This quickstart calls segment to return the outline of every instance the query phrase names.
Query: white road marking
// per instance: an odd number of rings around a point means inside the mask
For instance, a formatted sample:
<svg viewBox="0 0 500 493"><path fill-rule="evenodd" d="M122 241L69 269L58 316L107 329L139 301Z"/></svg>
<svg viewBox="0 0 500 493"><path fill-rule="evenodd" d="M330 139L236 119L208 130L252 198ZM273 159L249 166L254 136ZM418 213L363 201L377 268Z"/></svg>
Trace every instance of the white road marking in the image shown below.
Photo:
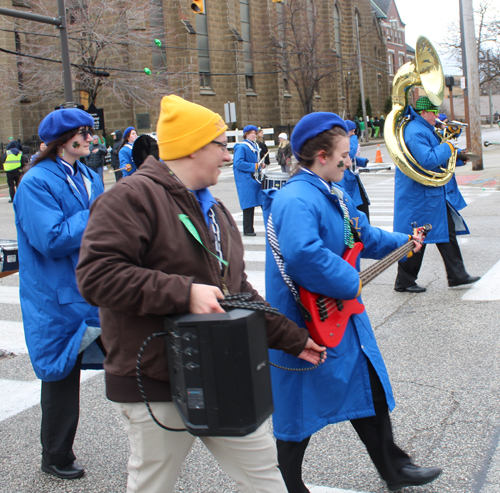
<svg viewBox="0 0 500 493"><path fill-rule="evenodd" d="M266 257L266 252L263 250L259 251L245 251L244 254L244 261L247 262L264 262Z"/></svg>
<svg viewBox="0 0 500 493"><path fill-rule="evenodd" d="M0 349L6 350L16 354L27 354L27 350L24 333L23 323L21 322L6 321L0 320Z"/></svg>
<svg viewBox="0 0 500 493"><path fill-rule="evenodd" d="M471 286L463 296L462 299L467 300L472 300L489 301L500 300L500 261L498 261L482 278Z"/></svg>
<svg viewBox="0 0 500 493"><path fill-rule="evenodd" d="M20 305L19 292L19 287L4 286L0 286L0 303L9 304L15 304Z"/></svg>
<svg viewBox="0 0 500 493"><path fill-rule="evenodd" d="M332 488L323 486L320 486L306 485L308 489L309 489L311 493L369 493L367 492L359 492L352 490L345 490L336 488Z"/></svg>
<svg viewBox="0 0 500 493"><path fill-rule="evenodd" d="M258 291L261 296L265 297L265 271L254 271L246 270L246 275L247 273L248 280L253 287Z"/></svg>
<svg viewBox="0 0 500 493"><path fill-rule="evenodd" d="M0 401L0 422L3 421L40 403L41 380L24 381L0 379L0 385L3 397ZM81 372L81 383L102 373L102 370L87 370Z"/></svg>

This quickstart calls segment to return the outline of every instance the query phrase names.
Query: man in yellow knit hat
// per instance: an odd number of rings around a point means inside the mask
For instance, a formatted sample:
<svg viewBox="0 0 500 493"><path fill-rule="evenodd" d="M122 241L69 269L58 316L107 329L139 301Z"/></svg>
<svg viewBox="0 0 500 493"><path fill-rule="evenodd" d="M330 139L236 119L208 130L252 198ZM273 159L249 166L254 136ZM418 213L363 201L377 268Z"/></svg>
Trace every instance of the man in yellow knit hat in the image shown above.
<svg viewBox="0 0 500 493"><path fill-rule="evenodd" d="M137 172L126 180L122 180L95 202L82 243L77 277L81 293L88 302L100 307L102 338L107 354L104 366L106 374L106 393L122 418L131 446L127 493L165 493L173 490L184 459L193 445L194 437L185 431L177 433L164 430L154 423L142 399L136 379L136 357L144 340L154 333L163 332L163 315L190 313L201 314L224 312L219 303L226 293L250 292L252 301L262 299L248 282L244 272L243 245L235 222L222 203L214 199L208 188L217 183L221 167L232 159L227 150L226 126L219 115L203 107L172 95L163 98L157 129L160 160L148 157ZM265 423L254 432L244 437L201 437L222 468L235 480L242 492L285 493L286 489L278 468L275 446ZM171 428L184 428L172 399L163 337L151 340L142 360L143 384L154 415L163 424ZM322 349L309 338L307 331L284 317L267 314L269 347L280 349L313 363L319 362Z"/></svg>

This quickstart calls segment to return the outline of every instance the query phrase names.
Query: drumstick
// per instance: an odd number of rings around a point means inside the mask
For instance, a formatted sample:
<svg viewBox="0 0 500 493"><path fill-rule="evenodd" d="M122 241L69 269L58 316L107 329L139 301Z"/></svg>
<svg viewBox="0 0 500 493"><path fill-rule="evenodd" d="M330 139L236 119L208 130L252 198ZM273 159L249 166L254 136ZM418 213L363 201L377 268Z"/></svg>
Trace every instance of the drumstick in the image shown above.
<svg viewBox="0 0 500 493"><path fill-rule="evenodd" d="M111 173L115 173L119 171L126 170L126 167L122 168L120 168L113 170L108 171Z"/></svg>
<svg viewBox="0 0 500 493"><path fill-rule="evenodd" d="M258 166L260 166L266 157L269 153L271 151L267 151L267 153L263 156L261 160L259 161Z"/></svg>

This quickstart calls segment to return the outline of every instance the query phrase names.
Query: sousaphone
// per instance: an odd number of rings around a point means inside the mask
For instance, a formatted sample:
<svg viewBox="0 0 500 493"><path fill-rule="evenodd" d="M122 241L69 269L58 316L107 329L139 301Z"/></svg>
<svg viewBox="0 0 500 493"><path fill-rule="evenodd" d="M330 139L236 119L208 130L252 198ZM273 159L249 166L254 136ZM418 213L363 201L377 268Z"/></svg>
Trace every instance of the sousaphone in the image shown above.
<svg viewBox="0 0 500 493"><path fill-rule="evenodd" d="M385 140L388 151L397 167L407 176L423 185L437 187L445 185L453 176L455 169L457 157L457 151L454 152L448 161L446 168L440 167L441 171L429 171L419 164L410 153L404 141L404 130L409 121L405 114L407 109L409 94L412 87L417 86L423 87L427 96L434 105L440 106L444 100L445 77L439 57L431 42L425 37L420 36L417 41L415 58L401 67L397 72L393 80L392 103L392 110L385 121L384 133ZM446 140L438 133L443 142Z"/></svg>

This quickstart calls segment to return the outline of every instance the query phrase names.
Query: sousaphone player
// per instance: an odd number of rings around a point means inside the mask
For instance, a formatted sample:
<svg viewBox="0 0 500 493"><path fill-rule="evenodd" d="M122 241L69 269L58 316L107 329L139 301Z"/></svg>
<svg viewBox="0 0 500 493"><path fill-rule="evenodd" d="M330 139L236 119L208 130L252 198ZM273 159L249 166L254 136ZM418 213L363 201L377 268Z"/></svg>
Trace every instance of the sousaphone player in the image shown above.
<svg viewBox="0 0 500 493"><path fill-rule="evenodd" d="M424 243L435 243L444 261L449 287L475 283L480 277L469 275L466 271L457 239L458 234L469 234L469 230L459 211L467 205L460 192L454 174L455 165L465 164L457 157L458 151L456 141L444 138L433 129L444 95L444 76L438 56L430 42L424 36L417 39L416 58L402 67L395 76L393 88L393 109L387 119L384 132L388 150L397 166L395 180L394 231L411 234L413 221L419 224L431 223L432 229ZM394 289L401 292L421 293L427 290L416 283L425 250L424 244L420 252L398 266L398 273ZM412 85L419 85L425 89L427 96L418 99L414 109L408 105L407 96Z"/></svg>

